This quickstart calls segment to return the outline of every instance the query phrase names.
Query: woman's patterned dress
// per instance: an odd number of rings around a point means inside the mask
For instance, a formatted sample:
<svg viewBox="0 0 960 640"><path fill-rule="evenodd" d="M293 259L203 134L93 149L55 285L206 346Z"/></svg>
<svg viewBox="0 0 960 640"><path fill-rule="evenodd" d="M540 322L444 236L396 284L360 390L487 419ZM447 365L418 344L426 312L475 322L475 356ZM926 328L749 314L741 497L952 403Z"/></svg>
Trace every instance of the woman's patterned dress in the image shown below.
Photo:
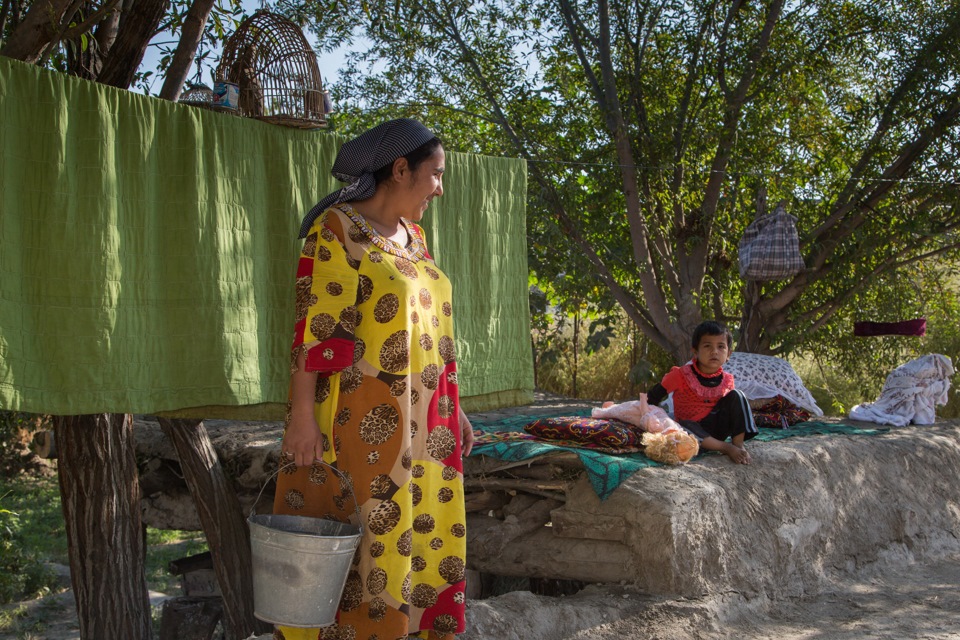
<svg viewBox="0 0 960 640"><path fill-rule="evenodd" d="M420 228L404 220L411 243L403 248L379 235L347 204L339 204L319 217L306 237L297 274L297 319L293 358L306 349L306 369L319 371L314 411L323 436L324 460L345 473L356 491L364 533L341 600L336 625L312 630L278 627L274 638L289 640L395 640L408 637L450 638L464 629L465 519L463 496L459 405L450 284L427 252ZM320 464L279 474L274 512L357 522L353 497L336 475Z"/></svg>

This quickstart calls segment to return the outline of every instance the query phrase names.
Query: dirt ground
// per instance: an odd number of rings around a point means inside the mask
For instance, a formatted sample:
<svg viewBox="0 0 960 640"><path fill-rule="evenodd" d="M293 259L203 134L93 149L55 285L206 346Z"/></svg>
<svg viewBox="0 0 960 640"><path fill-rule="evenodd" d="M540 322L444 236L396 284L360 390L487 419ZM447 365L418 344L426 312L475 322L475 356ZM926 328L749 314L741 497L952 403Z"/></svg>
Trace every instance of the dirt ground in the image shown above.
<svg viewBox="0 0 960 640"><path fill-rule="evenodd" d="M858 555L867 560L858 567L833 565L836 555L817 565L818 582L815 595L792 588L754 589L748 593L786 593L777 600L747 595L747 589L711 590L713 596L682 598L646 595L630 584L591 585L574 595L550 598L519 590L492 598L468 602L467 630L459 640L607 640L620 639L697 640L742 639L747 640L960 639L960 556L956 528L925 531L926 514L945 510L958 514L956 454L960 423L954 421L927 434L929 444L902 442L895 433L869 441L892 458L881 467L897 486L926 485L913 493L933 496L914 505L917 531L904 524L904 540L920 546L898 545L895 552ZM79 633L70 590L43 599L0 607L0 640L79 640ZM839 441L827 449L815 439L795 438L759 452L752 474L763 474L763 458L769 458L771 478L781 472L783 461L796 454L811 462L804 469L817 468L824 489L819 502L828 503L844 489L840 478L822 474L843 467L856 472L854 460L841 455L853 446ZM686 482L704 473L718 483L734 478L741 470L720 465L721 459L677 478ZM764 546L772 542L744 535L743 563L763 566ZM852 527L866 527L850 537L871 540L870 529L881 525L883 514L876 508L872 517L846 521ZM885 484L872 479L863 488L884 493ZM942 457L928 456L924 447L943 453ZM812 514L819 505L803 500ZM831 546L842 546L836 538L826 537ZM157 608L163 594L151 594ZM725 576L739 573L728 564ZM896 458L909 459L909 464L896 464ZM665 479L660 489L671 491ZM895 502L886 487L887 502ZM871 503L865 496L860 507ZM848 486L843 495L853 495ZM775 582L776 572L767 576Z"/></svg>
<svg viewBox="0 0 960 640"><path fill-rule="evenodd" d="M839 640L960 639L960 555L935 561L870 567L855 578L838 582L818 597L746 602L735 592L716 599L661 599L642 595L627 585L593 585L572 596L551 598L518 591L468 605L468 630L460 640L511 640L515 639L584 640L645 639L658 640ZM70 590L41 600L21 603L26 613L10 628L0 632L2 640L80 640Z"/></svg>
<svg viewBox="0 0 960 640"><path fill-rule="evenodd" d="M883 639L937 639L960 638L960 555L933 562L870 568L856 578L836 583L817 597L748 602L735 592L711 599L662 599L646 597L625 586L591 586L573 597L547 598L517 592L473 604L468 610L469 629L462 640L538 638L555 638L567 640L609 640L629 638L668 640L742 639L746 640Z"/></svg>

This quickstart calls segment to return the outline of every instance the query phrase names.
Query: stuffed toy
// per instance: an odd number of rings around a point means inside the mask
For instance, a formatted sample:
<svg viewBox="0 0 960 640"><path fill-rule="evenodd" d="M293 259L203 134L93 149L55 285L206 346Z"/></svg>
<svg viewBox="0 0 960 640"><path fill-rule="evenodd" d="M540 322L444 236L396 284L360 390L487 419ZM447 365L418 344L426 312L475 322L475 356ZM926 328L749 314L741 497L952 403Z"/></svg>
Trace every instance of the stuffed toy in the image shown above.
<svg viewBox="0 0 960 640"><path fill-rule="evenodd" d="M664 410L657 406L650 407L644 394L640 394L639 399L618 404L606 401L601 408L592 408L590 417L605 419L617 419L640 428L645 432L642 437L645 455L653 460L666 464L684 464L699 453L699 444L695 437L670 418Z"/></svg>
<svg viewBox="0 0 960 640"><path fill-rule="evenodd" d="M694 436L677 425L675 428L668 428L662 432L645 433L642 438L645 455L656 462L673 465L686 463L699 453L699 444Z"/></svg>

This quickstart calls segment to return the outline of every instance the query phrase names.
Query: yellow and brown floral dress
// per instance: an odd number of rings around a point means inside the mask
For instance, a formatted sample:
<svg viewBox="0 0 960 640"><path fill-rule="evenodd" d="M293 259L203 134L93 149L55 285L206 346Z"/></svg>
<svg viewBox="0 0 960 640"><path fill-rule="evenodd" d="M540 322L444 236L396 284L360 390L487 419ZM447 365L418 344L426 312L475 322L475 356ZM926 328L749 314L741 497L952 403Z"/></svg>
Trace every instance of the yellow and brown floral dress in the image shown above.
<svg viewBox="0 0 960 640"><path fill-rule="evenodd" d="M298 268L294 363L301 350L306 350L306 368L319 372L314 410L323 435L324 459L346 475L356 491L364 533L340 603L336 625L314 630L278 627L274 638L288 640L395 640L408 637L449 638L464 630L465 518L463 498L459 405L450 282L429 256L420 227L404 221L411 243L403 248L379 235L347 204L339 204L320 215L306 237ZM274 512L357 522L350 490L322 464L279 474Z"/></svg>

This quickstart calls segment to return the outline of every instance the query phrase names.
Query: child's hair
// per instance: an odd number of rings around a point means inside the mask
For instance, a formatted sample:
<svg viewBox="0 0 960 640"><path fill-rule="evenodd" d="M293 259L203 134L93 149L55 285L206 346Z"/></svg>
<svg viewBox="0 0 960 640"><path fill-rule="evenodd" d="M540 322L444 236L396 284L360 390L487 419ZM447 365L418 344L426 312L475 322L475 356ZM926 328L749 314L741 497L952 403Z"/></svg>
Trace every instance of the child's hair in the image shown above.
<svg viewBox="0 0 960 640"><path fill-rule="evenodd" d="M732 333L721 323L714 321L704 321L696 327L692 335L692 348L697 350L701 338L705 336L712 336L721 335L725 337L728 348L732 348Z"/></svg>

